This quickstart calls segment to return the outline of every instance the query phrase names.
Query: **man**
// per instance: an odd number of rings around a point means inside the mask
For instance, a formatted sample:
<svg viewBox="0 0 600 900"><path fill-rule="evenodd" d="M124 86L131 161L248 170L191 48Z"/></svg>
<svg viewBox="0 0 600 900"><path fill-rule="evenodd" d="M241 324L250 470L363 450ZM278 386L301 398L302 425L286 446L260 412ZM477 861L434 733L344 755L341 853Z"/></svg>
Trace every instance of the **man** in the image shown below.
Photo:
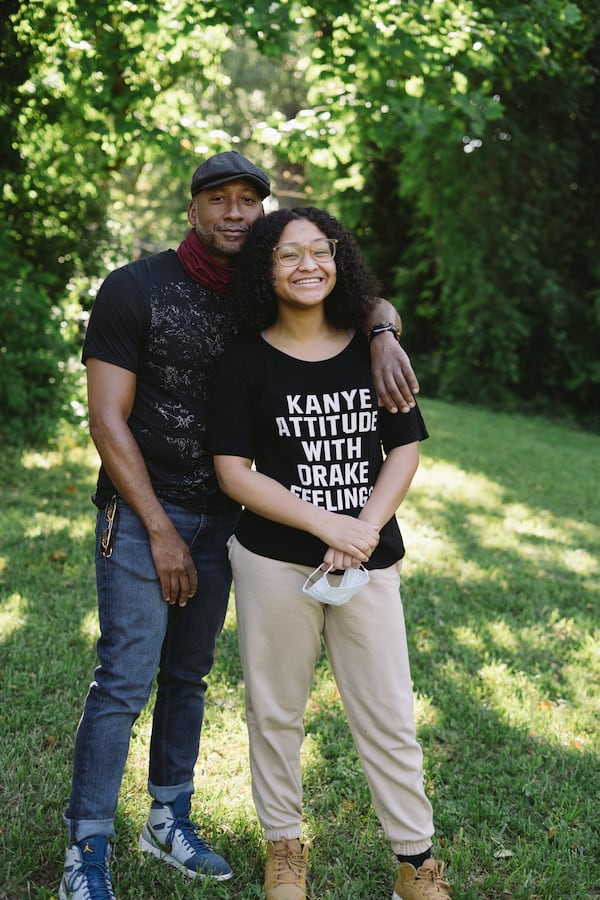
<svg viewBox="0 0 600 900"><path fill-rule="evenodd" d="M235 151L211 156L194 171L187 217L192 228L176 252L169 250L112 271L98 291L82 352L87 371L90 431L102 461L94 500L97 506L96 567L100 632L97 648L99 661L77 732L70 799L65 818L70 834L59 900L113 900L109 840L114 834L114 817L133 724L148 700L155 672L158 684L151 738L148 787L152 802L140 839L140 847L189 875L226 880L233 874L228 863L209 847L190 818L194 766L198 755L207 676L213 664L215 644L225 617L231 581L226 543L236 526L240 508L219 491L206 441L209 381L216 361L235 330L235 318L224 294L235 260L253 223L263 214L262 202L270 193L269 176ZM383 300L364 329L371 332L377 392L388 409L408 411L417 386L409 361L396 341L399 331L394 308Z"/></svg>

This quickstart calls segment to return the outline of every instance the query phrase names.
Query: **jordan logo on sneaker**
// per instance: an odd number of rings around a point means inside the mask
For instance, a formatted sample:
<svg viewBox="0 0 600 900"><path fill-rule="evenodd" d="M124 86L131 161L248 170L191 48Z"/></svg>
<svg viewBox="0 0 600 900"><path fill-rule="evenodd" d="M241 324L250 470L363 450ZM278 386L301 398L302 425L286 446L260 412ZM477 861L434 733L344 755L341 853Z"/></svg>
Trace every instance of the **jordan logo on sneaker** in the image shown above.
<svg viewBox="0 0 600 900"><path fill-rule="evenodd" d="M89 845L86 840L86 843L83 849L84 854L86 852L93 853L93 849L89 847Z"/></svg>

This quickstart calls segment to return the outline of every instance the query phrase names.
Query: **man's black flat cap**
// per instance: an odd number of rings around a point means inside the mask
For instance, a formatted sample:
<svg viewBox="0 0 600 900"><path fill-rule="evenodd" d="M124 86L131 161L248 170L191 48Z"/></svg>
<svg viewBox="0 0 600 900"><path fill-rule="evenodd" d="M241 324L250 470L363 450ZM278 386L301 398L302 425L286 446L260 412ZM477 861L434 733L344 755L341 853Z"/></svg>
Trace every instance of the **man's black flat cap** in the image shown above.
<svg viewBox="0 0 600 900"><path fill-rule="evenodd" d="M191 188L192 197L204 190L210 189L237 179L245 179L253 185L262 200L270 194L270 180L264 171L236 151L228 151L214 155L199 165L192 177Z"/></svg>

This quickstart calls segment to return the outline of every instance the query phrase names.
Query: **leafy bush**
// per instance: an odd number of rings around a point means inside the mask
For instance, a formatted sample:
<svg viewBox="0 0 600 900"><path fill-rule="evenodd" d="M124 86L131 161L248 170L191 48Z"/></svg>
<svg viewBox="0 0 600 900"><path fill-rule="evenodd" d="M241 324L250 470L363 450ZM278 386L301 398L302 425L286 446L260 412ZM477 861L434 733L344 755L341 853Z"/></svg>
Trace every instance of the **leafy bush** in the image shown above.
<svg viewBox="0 0 600 900"><path fill-rule="evenodd" d="M69 415L70 403L76 390L76 377L68 361L77 351L73 331L64 320L64 310L51 302L49 292L54 279L34 271L31 265L21 259L5 239L5 251L0 259L0 441L4 443L44 442L54 431L59 420Z"/></svg>

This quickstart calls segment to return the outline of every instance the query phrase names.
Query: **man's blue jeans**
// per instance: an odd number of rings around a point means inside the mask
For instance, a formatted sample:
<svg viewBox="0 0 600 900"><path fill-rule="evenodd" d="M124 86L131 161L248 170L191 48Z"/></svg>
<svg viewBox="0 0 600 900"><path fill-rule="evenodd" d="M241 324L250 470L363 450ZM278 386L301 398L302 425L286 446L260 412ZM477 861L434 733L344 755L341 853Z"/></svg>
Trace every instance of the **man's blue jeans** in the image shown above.
<svg viewBox="0 0 600 900"><path fill-rule="evenodd" d="M148 789L158 802L170 802L182 791L193 791L193 773L198 754L204 710L205 678L213 664L216 641L224 622L232 578L225 544L237 525L238 512L215 515L194 513L172 504L162 504L188 546L197 569L199 586L197 593L184 608L167 604L162 597L145 527L129 507L119 499L113 551L108 560L100 552L100 538L106 526L106 513L99 511L96 532L96 568L100 633L97 648L99 664L88 693L76 736L72 789L65 819L74 842L93 834L113 835L115 810L129 748L132 726L149 698L155 673L158 685L152 728Z"/></svg>

